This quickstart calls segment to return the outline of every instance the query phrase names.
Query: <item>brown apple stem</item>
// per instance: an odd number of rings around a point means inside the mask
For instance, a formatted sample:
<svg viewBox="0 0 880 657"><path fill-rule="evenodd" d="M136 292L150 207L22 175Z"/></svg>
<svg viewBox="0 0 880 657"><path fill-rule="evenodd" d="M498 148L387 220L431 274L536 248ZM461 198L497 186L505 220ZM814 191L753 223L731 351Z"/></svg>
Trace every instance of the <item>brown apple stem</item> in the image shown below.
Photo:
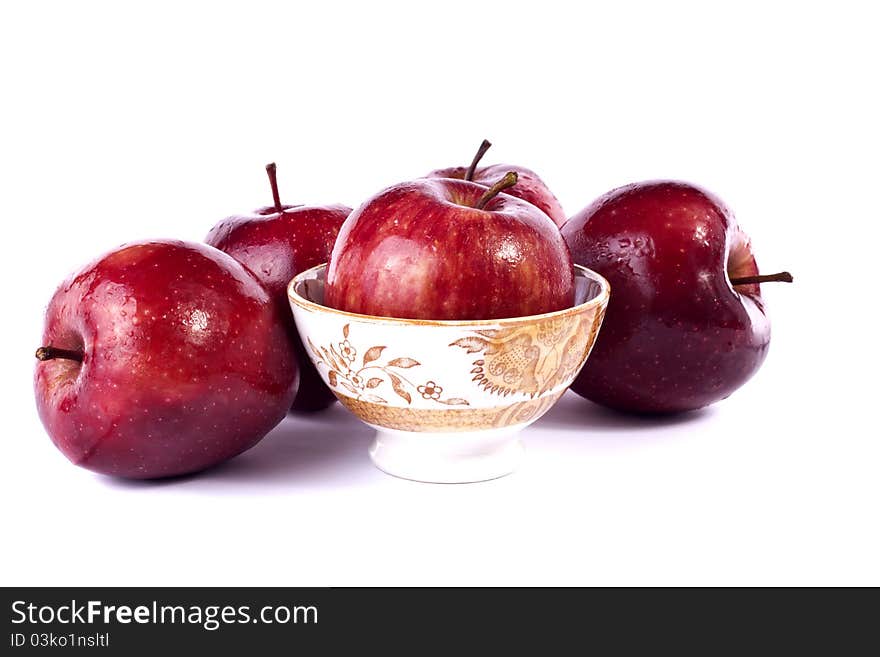
<svg viewBox="0 0 880 657"><path fill-rule="evenodd" d="M517 172L509 171L497 182L485 192L477 202L475 206L478 209L482 209L496 196L502 191L513 186L517 183L518 179Z"/></svg>
<svg viewBox="0 0 880 657"><path fill-rule="evenodd" d="M266 169L269 179L276 211L283 212L283 208L280 199L279 191L278 187L276 170L277 168L274 162L266 165Z"/></svg>
<svg viewBox="0 0 880 657"><path fill-rule="evenodd" d="M767 275L746 276L735 278L730 281L733 286L749 284L758 284L768 282L785 282L789 283L793 282L793 276L788 272L785 271Z"/></svg>
<svg viewBox="0 0 880 657"><path fill-rule="evenodd" d="M484 139L482 142L475 155L465 174L464 180L468 181L472 181L477 166L481 159L492 145L489 141Z"/></svg>
<svg viewBox="0 0 880 657"><path fill-rule="evenodd" d="M78 362L82 362L83 358L82 352L71 350L58 348L50 346L44 346L37 349L35 355L38 360L45 361L56 359L62 359L73 360Z"/></svg>

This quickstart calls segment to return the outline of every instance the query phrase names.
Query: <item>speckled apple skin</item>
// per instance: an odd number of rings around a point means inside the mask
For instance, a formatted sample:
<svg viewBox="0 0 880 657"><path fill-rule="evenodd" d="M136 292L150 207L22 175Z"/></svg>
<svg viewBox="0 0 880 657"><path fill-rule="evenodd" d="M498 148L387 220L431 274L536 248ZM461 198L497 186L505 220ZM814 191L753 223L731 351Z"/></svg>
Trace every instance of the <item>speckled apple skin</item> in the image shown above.
<svg viewBox="0 0 880 657"><path fill-rule="evenodd" d="M603 327L588 362L571 387L575 392L593 401L620 410L638 413L668 413L698 409L728 396L754 374L764 361L770 341L770 326L758 285L731 286L730 277L753 275L759 272L748 241L729 209L710 192L687 183L663 180L632 184L607 193L570 219L560 231L570 247L574 261L603 275L611 284L611 295Z"/></svg>
<svg viewBox="0 0 880 657"><path fill-rule="evenodd" d="M269 295L243 266L226 254L206 245L174 241L146 241L127 244L97 259L66 280L53 295L47 310L42 345L83 351L83 362L59 359L37 363L35 374L37 411L53 442L73 463L104 474L130 478L156 478L191 473L219 463L253 446L285 416L296 387L297 369L292 348Z"/></svg>
<svg viewBox="0 0 880 657"><path fill-rule="evenodd" d="M230 255L247 267L270 293L287 330L297 357L300 375L300 382L291 410L295 412L313 412L323 410L337 400L316 371L297 332L287 297L287 285L296 274L328 261L340 228L352 210L346 206L335 204L326 206L282 206L283 213L272 207L263 207L248 215L232 216L221 221L211 230L205 241Z"/></svg>
<svg viewBox="0 0 880 657"><path fill-rule="evenodd" d="M490 201L483 210L473 207L487 189L475 183L449 179L421 179L392 186L375 196L354 211L344 223L331 256L328 270L325 302L333 308L361 314L414 319L464 320L508 318L556 311L572 305L574 298L574 276L570 254L557 228L545 213L523 200L501 193Z"/></svg>
<svg viewBox="0 0 880 657"><path fill-rule="evenodd" d="M539 176L533 171L521 166L502 164L476 168L472 181L488 187L494 184L510 171L516 172L519 180L515 186L507 190L508 194L522 199L534 205L544 211L559 228L567 221L567 216L558 200ZM433 171L427 175L433 178L443 178L464 179L467 171L467 167L452 167Z"/></svg>

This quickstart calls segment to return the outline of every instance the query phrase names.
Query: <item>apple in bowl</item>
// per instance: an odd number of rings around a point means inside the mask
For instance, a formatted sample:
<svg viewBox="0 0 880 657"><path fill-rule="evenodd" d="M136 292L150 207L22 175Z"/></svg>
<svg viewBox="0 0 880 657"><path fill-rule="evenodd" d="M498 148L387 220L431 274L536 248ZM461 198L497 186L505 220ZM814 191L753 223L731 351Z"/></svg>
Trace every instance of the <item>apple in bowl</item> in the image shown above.
<svg viewBox="0 0 880 657"><path fill-rule="evenodd" d="M572 305L574 290L572 263L567 246L550 218L534 205L502 192L518 184L518 174L509 171L488 189L473 182L449 179L420 179L395 185L372 197L350 215L342 227L332 253L327 274L326 303L335 309L362 314L415 319L446 320L472 320L517 317L555 311Z"/></svg>

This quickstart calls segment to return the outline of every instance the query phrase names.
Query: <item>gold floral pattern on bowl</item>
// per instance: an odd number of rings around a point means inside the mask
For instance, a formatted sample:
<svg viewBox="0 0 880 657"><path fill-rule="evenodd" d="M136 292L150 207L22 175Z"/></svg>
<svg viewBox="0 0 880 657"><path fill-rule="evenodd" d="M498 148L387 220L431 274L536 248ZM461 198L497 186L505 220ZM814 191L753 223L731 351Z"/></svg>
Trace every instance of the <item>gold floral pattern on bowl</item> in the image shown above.
<svg viewBox="0 0 880 657"><path fill-rule="evenodd" d="M413 394L419 394L423 399L449 406L466 406L470 403L462 397L442 397L443 387L433 380L429 380L422 384L414 384L402 371L422 366L420 362L408 356L398 357L382 362L382 356L386 345L371 346L363 352L359 367L355 363L358 351L349 340L351 329L349 322L342 327L342 341L328 346L316 347L309 336L307 342L313 354L313 361L317 367L326 366L329 386L337 393L355 401L377 404L389 404L388 400L382 397L379 393L390 387L391 391L408 404L412 403Z"/></svg>
<svg viewBox="0 0 880 657"><path fill-rule="evenodd" d="M596 307L592 311L577 315L551 318L533 323L485 330L474 330L471 335L454 341L449 345L464 349L470 354L478 353L484 356L473 361L473 381L488 392L505 397L513 393L522 393L534 397L569 381L584 363L603 319L604 307Z"/></svg>
<svg viewBox="0 0 880 657"><path fill-rule="evenodd" d="M554 393L534 399L487 408L446 408L428 409L393 406L366 401L341 394L337 396L342 404L364 421L373 425L404 431L433 432L463 432L490 429L525 423L537 418L544 414L558 399L564 393L564 389Z"/></svg>

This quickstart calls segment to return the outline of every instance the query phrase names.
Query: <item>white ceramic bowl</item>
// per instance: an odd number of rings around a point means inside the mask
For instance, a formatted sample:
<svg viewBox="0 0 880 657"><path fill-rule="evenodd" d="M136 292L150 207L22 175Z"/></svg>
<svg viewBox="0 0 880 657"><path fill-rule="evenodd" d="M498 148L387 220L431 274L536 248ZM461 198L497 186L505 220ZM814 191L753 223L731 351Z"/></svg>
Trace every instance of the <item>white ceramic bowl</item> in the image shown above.
<svg viewBox="0 0 880 657"><path fill-rule="evenodd" d="M454 483L488 480L513 472L523 452L517 433L543 415L559 399L583 366L596 339L609 298L608 282L593 271L575 265L576 305L553 313L507 319L471 321L435 321L377 317L344 312L323 305L326 264L296 275L287 290L298 330L321 376L343 405L378 432L369 453L377 466L388 474L420 481Z"/></svg>

